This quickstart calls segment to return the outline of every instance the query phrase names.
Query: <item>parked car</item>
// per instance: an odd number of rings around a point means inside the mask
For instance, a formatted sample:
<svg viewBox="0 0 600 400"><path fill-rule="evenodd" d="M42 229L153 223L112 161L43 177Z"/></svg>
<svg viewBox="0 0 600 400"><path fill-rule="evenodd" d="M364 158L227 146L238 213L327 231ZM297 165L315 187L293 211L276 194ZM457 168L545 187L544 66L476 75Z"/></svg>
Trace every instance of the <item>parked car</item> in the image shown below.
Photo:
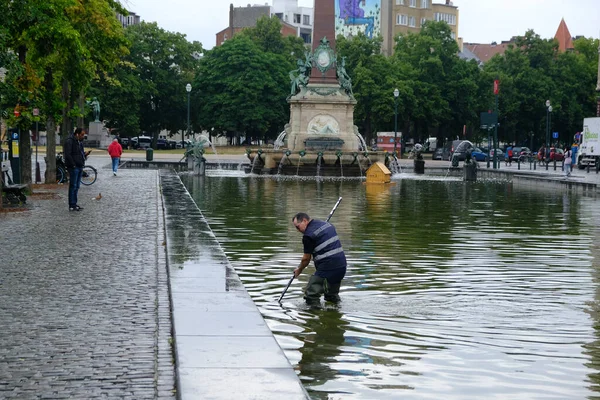
<svg viewBox="0 0 600 400"><path fill-rule="evenodd" d="M186 148L191 145L191 140L186 139L183 143ZM183 146L181 141L177 141L176 147L177 149L181 149Z"/></svg>
<svg viewBox="0 0 600 400"><path fill-rule="evenodd" d="M504 160L505 156L504 152L500 149L492 149L490 153L490 156L493 161L494 155L495 154L497 154L497 160Z"/></svg>
<svg viewBox="0 0 600 400"><path fill-rule="evenodd" d="M550 162L554 161L561 162L565 159L564 152L562 149L557 149L551 146L549 158Z"/></svg>
<svg viewBox="0 0 600 400"><path fill-rule="evenodd" d="M443 151L444 149L440 147L438 147L434 152L432 156L432 160L443 160Z"/></svg>
<svg viewBox="0 0 600 400"><path fill-rule="evenodd" d="M168 143L166 139L160 138L158 139L157 140L156 147L157 151L159 149L167 149L168 147Z"/></svg>
<svg viewBox="0 0 600 400"><path fill-rule="evenodd" d="M472 151L472 154L471 154L474 159L479 162L485 162L488 160L488 156L486 152L485 152L479 148L475 147Z"/></svg>
<svg viewBox="0 0 600 400"><path fill-rule="evenodd" d="M137 137L132 137L131 140L134 149L146 149L151 147L152 139L151 137L145 136L135 136Z"/></svg>
<svg viewBox="0 0 600 400"><path fill-rule="evenodd" d="M451 153L451 160L463 161L465 160L467 151L474 148L474 145L470 141L464 140L456 140L452 142Z"/></svg>
<svg viewBox="0 0 600 400"><path fill-rule="evenodd" d="M514 161L518 161L520 157L521 158L524 157L529 157L532 155L531 150L527 147L513 147L513 151L512 160Z"/></svg>

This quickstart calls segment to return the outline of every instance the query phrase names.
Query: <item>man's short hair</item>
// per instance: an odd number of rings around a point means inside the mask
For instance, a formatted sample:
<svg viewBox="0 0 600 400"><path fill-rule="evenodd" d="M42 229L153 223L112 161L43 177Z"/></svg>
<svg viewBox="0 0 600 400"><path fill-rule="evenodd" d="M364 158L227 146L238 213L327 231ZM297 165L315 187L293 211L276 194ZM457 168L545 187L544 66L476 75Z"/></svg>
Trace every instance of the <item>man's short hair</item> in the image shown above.
<svg viewBox="0 0 600 400"><path fill-rule="evenodd" d="M309 215L303 212L298 212L292 219L292 221L296 220L298 222L305 220L310 220L310 219Z"/></svg>
<svg viewBox="0 0 600 400"><path fill-rule="evenodd" d="M74 132L74 135L78 135L85 130L82 128L76 128Z"/></svg>

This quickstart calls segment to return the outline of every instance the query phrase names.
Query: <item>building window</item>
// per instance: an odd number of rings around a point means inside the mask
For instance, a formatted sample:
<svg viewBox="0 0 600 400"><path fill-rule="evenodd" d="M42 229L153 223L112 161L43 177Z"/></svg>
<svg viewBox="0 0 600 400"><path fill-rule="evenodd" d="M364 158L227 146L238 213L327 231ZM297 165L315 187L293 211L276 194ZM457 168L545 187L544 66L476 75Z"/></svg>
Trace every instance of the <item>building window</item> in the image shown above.
<svg viewBox="0 0 600 400"><path fill-rule="evenodd" d="M303 40L305 44L310 44L311 42L311 34L309 33L300 33L300 36Z"/></svg>
<svg viewBox="0 0 600 400"><path fill-rule="evenodd" d="M404 5L404 0L396 0L396 5Z"/></svg>
<svg viewBox="0 0 600 400"><path fill-rule="evenodd" d="M294 14L294 23L299 24L301 23L301 14Z"/></svg>
<svg viewBox="0 0 600 400"><path fill-rule="evenodd" d="M310 15L303 15L303 25L306 25L310 26Z"/></svg>
<svg viewBox="0 0 600 400"><path fill-rule="evenodd" d="M416 6L417 0L409 0L410 4L409 2L410 7L416 8Z"/></svg>
<svg viewBox="0 0 600 400"><path fill-rule="evenodd" d="M396 21L396 25L407 25L408 23L408 16L406 15L401 14L397 14Z"/></svg>
<svg viewBox="0 0 600 400"><path fill-rule="evenodd" d="M454 40L456 40L456 34L453 32L451 32L451 38Z"/></svg>
<svg viewBox="0 0 600 400"><path fill-rule="evenodd" d="M423 9L427 9L428 7L428 0L421 0L421 8Z"/></svg>
<svg viewBox="0 0 600 400"><path fill-rule="evenodd" d="M426 18L421 18L420 25L422 28L427 20Z"/></svg>
<svg viewBox="0 0 600 400"><path fill-rule="evenodd" d="M443 21L447 23L449 25L456 25L456 15L444 13L435 13L434 16L435 21Z"/></svg>
<svg viewBox="0 0 600 400"><path fill-rule="evenodd" d="M278 19L283 20L283 13L276 13L275 15Z"/></svg>
<svg viewBox="0 0 600 400"><path fill-rule="evenodd" d="M416 20L414 16L409 16L408 20L408 24L410 27L414 27L416 26L416 22L415 22Z"/></svg>

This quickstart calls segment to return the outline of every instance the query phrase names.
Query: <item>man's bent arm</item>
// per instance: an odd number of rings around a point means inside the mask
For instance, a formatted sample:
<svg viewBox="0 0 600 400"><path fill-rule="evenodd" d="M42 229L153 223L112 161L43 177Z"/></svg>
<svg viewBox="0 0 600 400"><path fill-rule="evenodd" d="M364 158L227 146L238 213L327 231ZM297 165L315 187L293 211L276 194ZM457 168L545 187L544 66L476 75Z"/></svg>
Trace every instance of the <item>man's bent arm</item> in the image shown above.
<svg viewBox="0 0 600 400"><path fill-rule="evenodd" d="M299 267L294 270L294 276L297 278L302 272L309 264L312 258L311 254L304 254L300 263Z"/></svg>

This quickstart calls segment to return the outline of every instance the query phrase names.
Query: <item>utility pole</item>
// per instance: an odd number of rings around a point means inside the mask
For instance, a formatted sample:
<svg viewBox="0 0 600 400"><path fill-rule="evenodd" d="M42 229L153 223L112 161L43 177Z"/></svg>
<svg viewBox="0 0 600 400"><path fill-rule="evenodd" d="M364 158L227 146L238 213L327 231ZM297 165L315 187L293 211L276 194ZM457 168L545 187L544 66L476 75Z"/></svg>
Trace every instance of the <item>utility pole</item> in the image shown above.
<svg viewBox="0 0 600 400"><path fill-rule="evenodd" d="M497 76L494 82L495 107L495 111L498 116L499 113L498 97L499 93L499 79ZM499 148L498 143L498 119L495 124L494 143L494 149ZM500 163L497 156L497 152L498 151L494 150L493 167L494 169L498 169Z"/></svg>
<svg viewBox="0 0 600 400"><path fill-rule="evenodd" d="M598 54L599 52L599 56L598 75L597 86L596 90L597 94L597 117L600 117L600 46L599 44Z"/></svg>

